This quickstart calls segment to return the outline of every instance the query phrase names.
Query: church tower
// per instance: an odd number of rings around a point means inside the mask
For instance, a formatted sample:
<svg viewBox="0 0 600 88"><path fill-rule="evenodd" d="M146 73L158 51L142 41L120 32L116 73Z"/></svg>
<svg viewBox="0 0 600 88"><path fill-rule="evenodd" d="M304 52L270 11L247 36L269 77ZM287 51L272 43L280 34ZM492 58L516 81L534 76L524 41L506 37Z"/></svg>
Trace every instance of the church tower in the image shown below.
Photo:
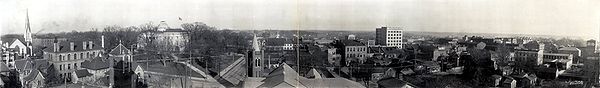
<svg viewBox="0 0 600 88"><path fill-rule="evenodd" d="M252 45L253 49L250 53L250 57L248 61L249 72L248 76L253 77L261 77L262 69L263 65L263 61L262 61L264 54L263 50L261 48L261 44L256 35L255 33L253 36Z"/></svg>
<svg viewBox="0 0 600 88"><path fill-rule="evenodd" d="M30 25L28 11L27 9L26 16L26 26L25 24L26 31L24 35L24 40L27 48L25 52L28 53L25 55L31 56L33 55L33 51L32 42L33 38L32 37Z"/></svg>

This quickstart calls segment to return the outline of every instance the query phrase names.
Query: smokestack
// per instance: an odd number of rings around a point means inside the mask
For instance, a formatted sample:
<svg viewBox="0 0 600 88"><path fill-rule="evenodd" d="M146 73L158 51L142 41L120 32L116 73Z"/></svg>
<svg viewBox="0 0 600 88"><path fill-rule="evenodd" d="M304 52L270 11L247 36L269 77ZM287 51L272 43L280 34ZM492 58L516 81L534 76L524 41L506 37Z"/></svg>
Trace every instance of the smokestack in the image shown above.
<svg viewBox="0 0 600 88"><path fill-rule="evenodd" d="M105 48L104 45L104 39L105 41L104 36L103 34L101 37L101 47L104 48Z"/></svg>
<svg viewBox="0 0 600 88"><path fill-rule="evenodd" d="M53 42L53 46L54 50L53 48L54 52L58 52L59 51L59 47L57 38L55 37Z"/></svg>

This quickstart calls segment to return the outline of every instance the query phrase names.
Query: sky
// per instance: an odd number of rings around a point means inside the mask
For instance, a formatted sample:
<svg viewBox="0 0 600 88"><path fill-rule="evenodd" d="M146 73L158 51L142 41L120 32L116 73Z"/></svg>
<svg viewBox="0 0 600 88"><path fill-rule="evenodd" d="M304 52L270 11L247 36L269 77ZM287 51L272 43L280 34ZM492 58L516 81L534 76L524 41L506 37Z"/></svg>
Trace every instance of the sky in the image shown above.
<svg viewBox="0 0 600 88"><path fill-rule="evenodd" d="M539 35L559 35L580 36L588 38L599 38L600 24L600 0L472 0L0 0L0 24L1 34L16 33L23 33L25 28L25 15L28 11L33 33L69 32L74 30L79 31L87 31L93 28L101 29L109 25L130 26L136 26L146 23L152 23L157 24L161 21L165 21L173 27L177 27L180 23L197 22L203 22L208 25L223 29L252 30L272 29L277 30L336 30L359 31L373 31L378 27L386 26L401 27L408 31L449 32L498 33L534 34Z"/></svg>

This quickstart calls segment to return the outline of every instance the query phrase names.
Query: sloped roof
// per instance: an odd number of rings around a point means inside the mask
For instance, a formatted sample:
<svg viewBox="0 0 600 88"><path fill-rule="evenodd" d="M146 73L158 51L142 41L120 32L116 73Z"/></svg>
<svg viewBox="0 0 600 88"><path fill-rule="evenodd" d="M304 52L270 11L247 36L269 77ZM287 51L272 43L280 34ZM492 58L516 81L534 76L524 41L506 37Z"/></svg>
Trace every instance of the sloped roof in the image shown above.
<svg viewBox="0 0 600 88"><path fill-rule="evenodd" d="M120 44L115 47L116 48L111 49L111 52L110 50L109 54L114 55L126 55L131 54L131 50L127 49L124 45Z"/></svg>
<svg viewBox="0 0 600 88"><path fill-rule="evenodd" d="M183 64L174 62L165 62L165 65L159 62L146 62L144 63L138 63L139 66L146 71L159 73L171 75L176 75L181 76L188 75L194 77L201 78L205 78L205 76L201 74L196 72L192 69ZM144 64L147 63L148 63L148 65Z"/></svg>
<svg viewBox="0 0 600 88"><path fill-rule="evenodd" d="M408 86L416 87L415 85L411 84L408 82L400 79L394 78L384 78L386 79L382 79L376 83L379 83L377 84L384 88L396 88Z"/></svg>
<svg viewBox="0 0 600 88"><path fill-rule="evenodd" d="M245 57L239 57L241 58L235 61L219 73L219 76L217 76L221 78L216 80L220 82L224 85L230 83L231 85L231 86L240 84L240 82L244 81L247 77L247 64ZM228 81L224 83L223 81Z"/></svg>
<svg viewBox="0 0 600 88"><path fill-rule="evenodd" d="M560 48L559 50L564 51L581 51L581 50L575 47L562 47L564 48Z"/></svg>
<svg viewBox="0 0 600 88"><path fill-rule="evenodd" d="M309 78L315 78L316 79L323 78L317 70L313 68L314 69L312 69L305 75Z"/></svg>
<svg viewBox="0 0 600 88"><path fill-rule="evenodd" d="M30 74L23 78L23 80L27 81L31 81L35 79L37 76L38 78L38 75L43 77L43 76L39 70L33 70Z"/></svg>
<svg viewBox="0 0 600 88"><path fill-rule="evenodd" d="M282 38L267 38L265 42L265 45L268 46L284 46L286 44L291 44L291 41L286 40L288 39Z"/></svg>
<svg viewBox="0 0 600 88"><path fill-rule="evenodd" d="M307 78L302 77L288 65L286 63L282 63L282 65L274 70L270 73L269 74L266 79L261 82L265 82L258 87L268 87L270 88L279 86L281 84L287 84L291 87L302 88L306 88L306 86L302 85L298 80L304 78L305 79Z"/></svg>
<svg viewBox="0 0 600 88"><path fill-rule="evenodd" d="M271 72L265 79L261 81L263 83L257 87L270 87L268 88L277 87L287 87L306 88L366 88L359 83L343 78L328 78L312 79L308 79L299 75L297 72L288 65L286 63L282 63L282 65ZM318 70L313 70L316 71Z"/></svg>
<svg viewBox="0 0 600 88"><path fill-rule="evenodd" d="M0 72L6 72L10 71L8 67L5 63L0 63Z"/></svg>
<svg viewBox="0 0 600 88"><path fill-rule="evenodd" d="M81 63L81 67L84 68L90 69L92 70L96 70L105 69L110 67L110 60L103 60L103 58L101 57L96 57L98 58L94 58L90 60L87 60Z"/></svg>
<svg viewBox="0 0 600 88"><path fill-rule="evenodd" d="M79 79L80 78L94 75L90 73L89 74L88 70L82 69L84 70L79 70L75 71L75 73Z"/></svg>

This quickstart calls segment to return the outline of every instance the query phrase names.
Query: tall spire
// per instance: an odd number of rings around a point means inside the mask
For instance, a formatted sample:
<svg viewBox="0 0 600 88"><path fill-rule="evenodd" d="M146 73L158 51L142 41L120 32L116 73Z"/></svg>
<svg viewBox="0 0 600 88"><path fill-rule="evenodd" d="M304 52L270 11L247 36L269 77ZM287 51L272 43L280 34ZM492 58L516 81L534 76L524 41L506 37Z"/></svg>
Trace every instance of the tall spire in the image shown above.
<svg viewBox="0 0 600 88"><path fill-rule="evenodd" d="M256 32L253 36L253 42L252 40L253 44L253 47L254 51L260 51L260 47L256 34Z"/></svg>
<svg viewBox="0 0 600 88"><path fill-rule="evenodd" d="M24 40L26 44L26 47L29 48L28 52L29 54L27 55L33 55L32 38L31 29L29 20L28 9L26 11L26 26L25 24L26 33L24 35L24 39L26 40Z"/></svg>

